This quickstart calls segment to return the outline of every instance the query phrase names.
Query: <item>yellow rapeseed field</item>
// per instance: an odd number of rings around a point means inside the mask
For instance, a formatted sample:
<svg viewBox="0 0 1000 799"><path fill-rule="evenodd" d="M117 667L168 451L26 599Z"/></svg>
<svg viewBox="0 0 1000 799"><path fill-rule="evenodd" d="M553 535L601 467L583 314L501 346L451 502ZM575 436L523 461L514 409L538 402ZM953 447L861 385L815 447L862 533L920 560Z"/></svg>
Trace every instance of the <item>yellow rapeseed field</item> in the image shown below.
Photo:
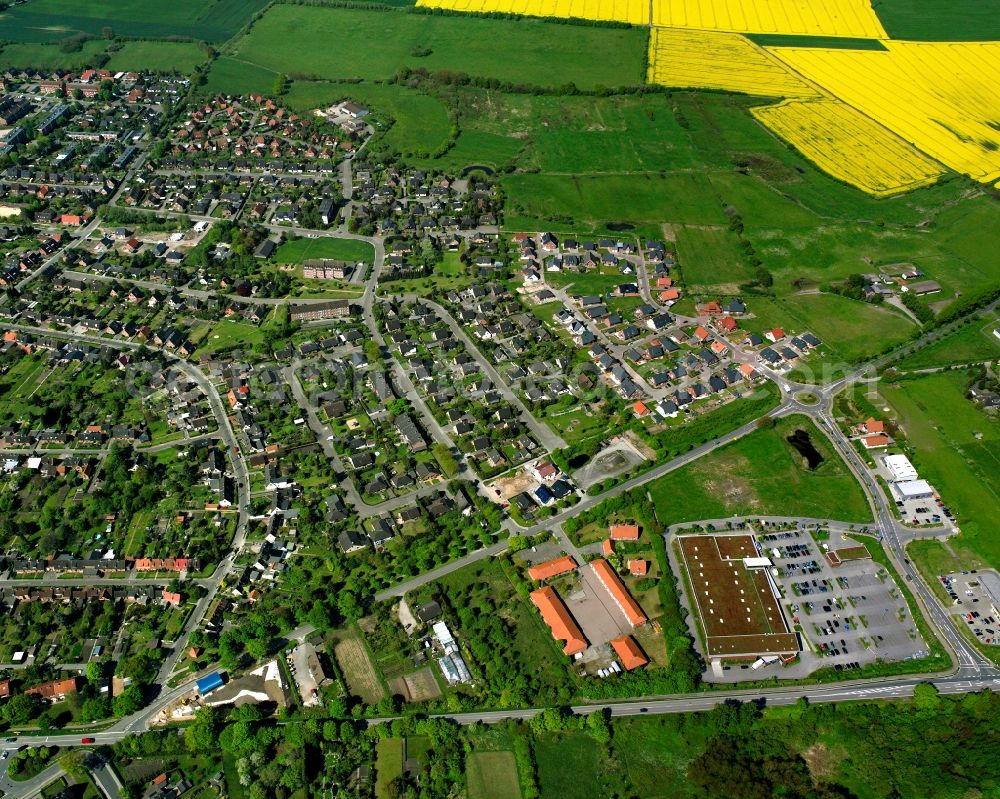
<svg viewBox="0 0 1000 799"><path fill-rule="evenodd" d="M599 21L617 21L646 26L650 21L650 0L417 0L418 6L448 9L458 11L485 13L498 12L542 17L575 18Z"/></svg>
<svg viewBox="0 0 1000 799"><path fill-rule="evenodd" d="M790 48L774 48L774 54L838 98L877 121L940 162L983 182L996 182L1000 176L1000 43L919 43L886 40L887 51L867 51Z"/></svg>
<svg viewBox="0 0 1000 799"><path fill-rule="evenodd" d="M751 33L797 34L873 38L887 38L886 33L868 0L653 0L653 24L666 27L680 27Z"/></svg>
<svg viewBox="0 0 1000 799"><path fill-rule="evenodd" d="M789 100L778 105L752 109L753 115L777 134L791 143L806 157L831 175L876 196L889 195L931 183L945 172L941 166L889 131L844 103L831 99Z"/></svg>
<svg viewBox="0 0 1000 799"><path fill-rule="evenodd" d="M653 28L650 39L648 79L651 83L680 88L708 88L771 97L818 97L818 91L789 70L786 66L767 51L738 34L720 32L679 29Z"/></svg>

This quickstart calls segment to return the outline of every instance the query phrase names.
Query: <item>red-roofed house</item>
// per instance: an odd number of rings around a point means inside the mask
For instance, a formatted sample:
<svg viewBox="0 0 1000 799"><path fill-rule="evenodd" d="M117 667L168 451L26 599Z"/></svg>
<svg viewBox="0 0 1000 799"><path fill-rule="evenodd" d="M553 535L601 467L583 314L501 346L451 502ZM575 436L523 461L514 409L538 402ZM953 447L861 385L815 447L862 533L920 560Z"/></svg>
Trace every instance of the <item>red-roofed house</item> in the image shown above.
<svg viewBox="0 0 1000 799"><path fill-rule="evenodd" d="M777 328L766 331L764 335L766 339L772 342L776 342L783 338L785 334L783 329Z"/></svg>
<svg viewBox="0 0 1000 799"><path fill-rule="evenodd" d="M724 332L732 332L738 329L738 324L734 318L730 316L726 316L718 321L718 327Z"/></svg>
<svg viewBox="0 0 1000 799"><path fill-rule="evenodd" d="M680 291L676 288L671 287L660 292L659 296L660 302L668 302L677 300L680 296Z"/></svg>
<svg viewBox="0 0 1000 799"><path fill-rule="evenodd" d="M891 443L889 437L883 434L874 435L868 436L862 439L862 443L865 448L870 450L873 449L886 447Z"/></svg>
<svg viewBox="0 0 1000 799"><path fill-rule="evenodd" d="M610 539L605 539L602 543L602 555L608 556L614 553L614 542Z"/></svg>
<svg viewBox="0 0 1000 799"><path fill-rule="evenodd" d="M703 326L699 325L694 332L694 337L703 342L712 337L708 330Z"/></svg>
<svg viewBox="0 0 1000 799"><path fill-rule="evenodd" d="M649 561L642 559L632 559L627 562L627 564L630 574L634 576L646 576L648 572Z"/></svg>
<svg viewBox="0 0 1000 799"><path fill-rule="evenodd" d="M616 654L621 661L624 668L629 671L645 665L649 662L639 646L632 636L625 635L619 638L613 639L610 643Z"/></svg>
<svg viewBox="0 0 1000 799"><path fill-rule="evenodd" d="M610 538L613 540L633 541L638 540L640 532L639 526L634 524L612 524L609 528Z"/></svg>
<svg viewBox="0 0 1000 799"><path fill-rule="evenodd" d="M529 576L532 580L541 581L566 573L573 571L577 568L577 564L574 558L570 556L564 556L559 558L553 559L530 567L528 571Z"/></svg>
<svg viewBox="0 0 1000 799"><path fill-rule="evenodd" d="M649 408L641 401L636 401L633 406L633 411L636 416L640 418L647 416L649 413Z"/></svg>
<svg viewBox="0 0 1000 799"><path fill-rule="evenodd" d="M698 307L698 311L700 315L713 315L722 313L722 309L719 303L714 301L711 301Z"/></svg>
<svg viewBox="0 0 1000 799"><path fill-rule="evenodd" d="M176 607L180 606L182 600L180 592L173 592L166 590L162 590L162 598L165 603Z"/></svg>
<svg viewBox="0 0 1000 799"><path fill-rule="evenodd" d="M532 468L532 474L538 481L544 481L554 477L559 473L557 468L551 461L541 461Z"/></svg>
<svg viewBox="0 0 1000 799"><path fill-rule="evenodd" d="M860 428L863 432L871 434L880 433L884 433L884 422L874 419L874 417L871 417L861 424Z"/></svg>

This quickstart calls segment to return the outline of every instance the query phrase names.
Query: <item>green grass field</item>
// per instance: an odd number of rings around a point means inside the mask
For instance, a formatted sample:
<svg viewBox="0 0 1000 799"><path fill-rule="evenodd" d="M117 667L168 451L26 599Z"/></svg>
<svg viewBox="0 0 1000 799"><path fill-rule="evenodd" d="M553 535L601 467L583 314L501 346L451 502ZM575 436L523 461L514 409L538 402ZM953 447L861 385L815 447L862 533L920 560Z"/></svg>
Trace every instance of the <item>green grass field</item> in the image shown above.
<svg viewBox="0 0 1000 799"><path fill-rule="evenodd" d="M503 182L508 198L506 225L512 229L533 230L569 227L583 233L594 233L607 230L607 224L622 222L650 228L662 235L661 225L666 222L693 224L720 224L724 221L723 208L717 204L704 176L699 174L679 173L675 174L615 175L580 177L529 174L508 176Z"/></svg>
<svg viewBox="0 0 1000 799"><path fill-rule="evenodd" d="M249 323L223 319L208 331L204 339L199 342L195 342L198 346L198 354L215 351L231 347L236 347L248 349L263 341L264 335L261 328Z"/></svg>
<svg viewBox="0 0 1000 799"><path fill-rule="evenodd" d="M678 257L686 287L708 288L724 293L737 293L739 284L752 279L752 275L739 250L736 235L724 227L702 227L680 226L676 229L676 241Z"/></svg>
<svg viewBox="0 0 1000 799"><path fill-rule="evenodd" d="M1000 566L1000 540L995 532L1000 513L1000 424L964 397L967 380L965 372L946 372L904 381L896 385L881 385L880 392L892 408L913 449L910 457L921 476L932 484L955 514L962 533L954 542L959 546L967 547L995 567Z"/></svg>
<svg viewBox="0 0 1000 799"><path fill-rule="evenodd" d="M577 732L559 734L548 734L537 737L535 748L541 799L594 799L594 786L598 784L600 760L597 743L586 734Z"/></svg>
<svg viewBox="0 0 1000 799"><path fill-rule="evenodd" d="M649 487L659 520L665 524L748 514L797 515L857 522L869 519L870 513L861 489L828 442L807 417L796 416L779 420L775 429L757 431L651 483ZM805 429L824 460L814 471L806 468L801 457L784 438L799 429Z"/></svg>
<svg viewBox="0 0 1000 799"><path fill-rule="evenodd" d="M182 74L190 74L200 64L207 60L208 55L200 44L189 42L138 41L125 42L121 49L114 52L106 67L112 71L148 70L168 73L175 72Z"/></svg>
<svg viewBox="0 0 1000 799"><path fill-rule="evenodd" d="M520 799L521 793L516 763L512 752L474 752L468 756L466 767L469 799Z"/></svg>
<svg viewBox="0 0 1000 799"><path fill-rule="evenodd" d="M332 259L352 262L364 261L370 264L374 262L375 253L373 247L365 241L327 237L319 237L314 239L308 238L293 239L285 242L278 248L274 256L275 262L300 264L309 259Z"/></svg>
<svg viewBox="0 0 1000 799"><path fill-rule="evenodd" d="M357 9L278 5L271 8L229 55L270 70L313 75L322 78L344 78L389 79L402 67L457 71L519 83L557 85L571 80L580 86L637 84L643 80L642 68L647 33L639 29L610 29L557 25L531 20L499 20L470 17L426 15L393 10L377 11ZM616 53L613 59L591 57L596 50ZM418 49L431 50L427 56L413 56Z"/></svg>
<svg viewBox="0 0 1000 799"><path fill-rule="evenodd" d="M33 0L28 3L12 7L0 15L0 30L4 39L31 42L54 41L80 32L101 37L105 28L111 28L115 35L150 37L182 36L205 41L223 41L233 36L255 13L266 5L266 0L176 0L170 3L150 3L145 0L96 0L82 4L71 0Z"/></svg>
<svg viewBox="0 0 1000 799"><path fill-rule="evenodd" d="M1000 339L992 332L1000 327L1000 315L994 312L981 317L974 318L970 323L908 356L894 364L904 370L929 368L956 364L964 364L1000 358Z"/></svg>

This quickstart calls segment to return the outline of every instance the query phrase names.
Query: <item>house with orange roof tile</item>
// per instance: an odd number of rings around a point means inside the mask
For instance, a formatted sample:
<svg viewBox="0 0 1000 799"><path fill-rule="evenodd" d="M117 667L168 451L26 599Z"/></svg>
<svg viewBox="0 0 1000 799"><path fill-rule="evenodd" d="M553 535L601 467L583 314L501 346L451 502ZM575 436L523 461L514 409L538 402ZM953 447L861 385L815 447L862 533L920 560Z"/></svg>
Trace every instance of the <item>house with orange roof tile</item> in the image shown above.
<svg viewBox="0 0 1000 799"><path fill-rule="evenodd" d="M699 325L694 332L694 337L703 342L710 338L712 336L707 329L703 326Z"/></svg>
<svg viewBox="0 0 1000 799"><path fill-rule="evenodd" d="M660 292L659 296L660 302L667 302L674 301L680 298L680 291L676 288L671 287Z"/></svg>
<svg viewBox="0 0 1000 799"><path fill-rule="evenodd" d="M883 434L878 434L876 435L867 436L862 439L863 446L868 450L886 447L891 443L890 438Z"/></svg>
<svg viewBox="0 0 1000 799"><path fill-rule="evenodd" d="M616 654L621 661L622 665L625 670L630 671L645 665L649 662L647 658L638 644L632 636L627 635L614 639L610 642L613 649Z"/></svg>
<svg viewBox="0 0 1000 799"><path fill-rule="evenodd" d="M613 524L609 526L609 533L611 540L633 541L638 540L640 533L640 529L638 525L634 524Z"/></svg>
<svg viewBox="0 0 1000 799"><path fill-rule="evenodd" d="M529 576L532 580L541 581L573 571L577 568L577 564L574 558L570 556L564 556L531 566L528 571Z"/></svg>
<svg viewBox="0 0 1000 799"><path fill-rule="evenodd" d="M640 418L647 416L650 412L648 407L641 401L636 401L633 406L633 411L636 416Z"/></svg>
<svg viewBox="0 0 1000 799"><path fill-rule="evenodd" d="M780 328L774 328L764 332L764 337L769 341L774 343L785 337L785 332Z"/></svg>
<svg viewBox="0 0 1000 799"><path fill-rule="evenodd" d="M614 553L614 542L611 538L603 540L602 545L602 552L604 556L608 556Z"/></svg>
<svg viewBox="0 0 1000 799"><path fill-rule="evenodd" d="M731 333L738 329L738 324L734 318L730 316L726 316L719 320L717 324L720 330L724 332Z"/></svg>
<svg viewBox="0 0 1000 799"><path fill-rule="evenodd" d="M627 563L628 570L632 576L646 576L648 572L649 561L642 559L630 559Z"/></svg>
<svg viewBox="0 0 1000 799"><path fill-rule="evenodd" d="M880 420L876 420L874 417L870 417L859 426L862 432L871 434L882 433L884 432L884 422Z"/></svg>

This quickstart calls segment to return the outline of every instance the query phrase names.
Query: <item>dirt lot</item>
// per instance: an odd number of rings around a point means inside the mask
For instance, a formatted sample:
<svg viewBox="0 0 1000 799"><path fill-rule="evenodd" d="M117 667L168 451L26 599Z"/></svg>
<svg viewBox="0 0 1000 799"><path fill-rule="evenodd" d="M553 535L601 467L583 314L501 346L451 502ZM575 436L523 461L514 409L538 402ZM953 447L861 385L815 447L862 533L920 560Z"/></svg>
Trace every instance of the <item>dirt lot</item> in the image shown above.
<svg viewBox="0 0 1000 799"><path fill-rule="evenodd" d="M706 637L708 657L750 654L792 652L798 649L796 636L789 632L781 609L771 590L764 569L748 570L742 565L742 558L757 555L751 536L696 536L683 536L678 540L693 591L697 609Z"/></svg>
<svg viewBox="0 0 1000 799"><path fill-rule="evenodd" d="M411 674L402 676L389 681L390 690L395 694L403 696L407 702L414 703L435 699L441 697L442 693L432 670L432 666L428 666Z"/></svg>
<svg viewBox="0 0 1000 799"><path fill-rule="evenodd" d="M347 638L337 643L334 650L335 657L352 693L360 697L368 704L375 704L384 697L384 690L362 642L356 638Z"/></svg>
<svg viewBox="0 0 1000 799"><path fill-rule="evenodd" d="M495 480L489 487L493 495L500 501L507 502L516 494L534 489L537 483L525 470L518 470L512 474Z"/></svg>

